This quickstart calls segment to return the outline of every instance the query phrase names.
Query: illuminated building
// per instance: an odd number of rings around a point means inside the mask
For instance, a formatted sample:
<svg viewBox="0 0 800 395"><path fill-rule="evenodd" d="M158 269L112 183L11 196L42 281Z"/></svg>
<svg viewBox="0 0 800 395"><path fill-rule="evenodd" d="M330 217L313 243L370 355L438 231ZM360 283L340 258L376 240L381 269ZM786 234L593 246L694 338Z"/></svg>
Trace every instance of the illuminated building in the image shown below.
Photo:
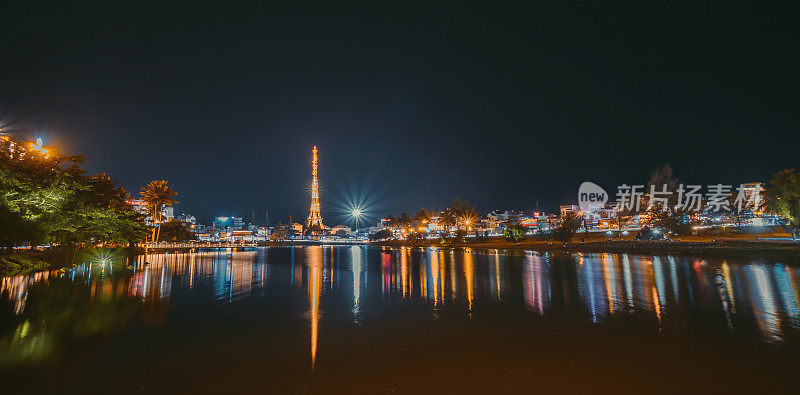
<svg viewBox="0 0 800 395"><path fill-rule="evenodd" d="M318 175L318 165L317 148L315 145L312 152L312 174L311 197L311 201L309 211L309 213L306 224L306 228L310 228L312 226L317 226L320 228L324 229L324 227L320 211Z"/></svg>
<svg viewBox="0 0 800 395"><path fill-rule="evenodd" d="M196 217L192 215L188 214L180 214L180 215L176 217L176 220L183 222L188 225L194 224L196 225L197 224Z"/></svg>
<svg viewBox="0 0 800 395"><path fill-rule="evenodd" d="M150 212L145 201L141 199L131 199L126 202L131 205L134 211L145 216L145 221L148 225L152 225L154 223L150 215ZM162 208L161 217L162 215L162 222L168 222L174 218L174 208L170 206L166 206Z"/></svg>
<svg viewBox="0 0 800 395"><path fill-rule="evenodd" d="M213 225L214 228L231 230L230 231L242 229L244 228L244 223L242 217L215 217Z"/></svg>
<svg viewBox="0 0 800 395"><path fill-rule="evenodd" d="M353 233L352 229L348 226L344 225L338 225L331 228L331 234L337 235L336 234L341 231L348 235L348 236L353 234Z"/></svg>

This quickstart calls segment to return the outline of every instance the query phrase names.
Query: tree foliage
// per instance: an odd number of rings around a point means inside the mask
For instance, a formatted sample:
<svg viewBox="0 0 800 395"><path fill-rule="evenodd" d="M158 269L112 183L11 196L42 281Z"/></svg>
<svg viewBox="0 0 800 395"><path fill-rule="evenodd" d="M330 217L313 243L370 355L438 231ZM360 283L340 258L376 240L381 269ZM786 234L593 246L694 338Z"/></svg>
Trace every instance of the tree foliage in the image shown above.
<svg viewBox="0 0 800 395"><path fill-rule="evenodd" d="M196 239L196 237L186 226L182 221L171 220L161 224L160 239L164 241L169 241L176 242Z"/></svg>
<svg viewBox="0 0 800 395"><path fill-rule="evenodd" d="M523 240L527 232L527 228L523 226L517 222L512 223L508 224L503 232L503 234L506 240L511 241L517 243Z"/></svg>
<svg viewBox="0 0 800 395"><path fill-rule="evenodd" d="M685 213L679 210L671 208L664 210L653 210L651 213L651 222L654 226L679 235L684 235L690 233L691 229L691 225L684 219Z"/></svg>
<svg viewBox="0 0 800 395"><path fill-rule="evenodd" d="M795 238L800 230L800 174L793 169L785 169L773 175L766 193L766 203L768 208L779 216L784 221L784 226Z"/></svg>
<svg viewBox="0 0 800 395"><path fill-rule="evenodd" d="M162 210L166 207L177 203L177 200L173 198L178 194L169 185L166 180L155 180L150 182L147 186L141 188L140 195L147 205L150 215L159 230L157 234L154 227L153 241L158 242L161 229L160 225L163 220Z"/></svg>
<svg viewBox="0 0 800 395"><path fill-rule="evenodd" d="M141 240L147 232L142 219L127 203L128 194L104 173L87 177L79 166L82 162L82 156L46 156L39 152L26 149L24 144L5 137L0 143L0 243L10 251L11 246L20 244L63 243L70 244L92 242L108 242L131 243Z"/></svg>
<svg viewBox="0 0 800 395"><path fill-rule="evenodd" d="M564 242L568 242L572 240L581 224L581 220L575 213L571 212L567 212L563 219L562 217L561 224L557 228L553 230L552 237L556 240Z"/></svg>
<svg viewBox="0 0 800 395"><path fill-rule="evenodd" d="M388 229L382 229L370 235L369 237L371 241L382 240L387 239L392 237L393 235L392 231Z"/></svg>

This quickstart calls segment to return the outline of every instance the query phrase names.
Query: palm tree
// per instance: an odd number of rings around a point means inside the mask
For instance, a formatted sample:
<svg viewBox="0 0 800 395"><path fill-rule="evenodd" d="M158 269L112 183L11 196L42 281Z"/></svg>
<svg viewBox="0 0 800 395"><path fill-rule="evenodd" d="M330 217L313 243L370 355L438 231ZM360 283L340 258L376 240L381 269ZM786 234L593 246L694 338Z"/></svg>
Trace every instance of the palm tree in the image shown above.
<svg viewBox="0 0 800 395"><path fill-rule="evenodd" d="M389 213L386 217L385 219L388 223L389 227L394 227L398 226L398 224L399 218L395 217L392 213Z"/></svg>
<svg viewBox="0 0 800 395"><path fill-rule="evenodd" d="M441 214L438 220L438 225L442 226L444 231L445 235L449 235L450 227L456 225L456 216L451 208L446 208Z"/></svg>
<svg viewBox="0 0 800 395"><path fill-rule="evenodd" d="M452 213L456 220L456 222L460 229L462 222L467 228L468 231L470 227L474 226L478 218L477 210L469 203L465 201L463 202L456 199L448 210Z"/></svg>
<svg viewBox="0 0 800 395"><path fill-rule="evenodd" d="M140 193L141 197L146 203L151 216L158 229L158 234L155 227L153 230L153 241L157 243L160 232L160 225L162 221L162 211L164 207L171 206L179 202L173 198L178 195L168 184L167 180L156 180L150 182L146 187L142 187Z"/></svg>
<svg viewBox="0 0 800 395"><path fill-rule="evenodd" d="M404 229L408 228L411 223L412 219L406 212L402 212L400 217L398 218L398 222L401 228Z"/></svg>
<svg viewBox="0 0 800 395"><path fill-rule="evenodd" d="M431 222L431 214L425 208L421 208L419 212L416 213L413 219L415 221L422 225L425 225Z"/></svg>

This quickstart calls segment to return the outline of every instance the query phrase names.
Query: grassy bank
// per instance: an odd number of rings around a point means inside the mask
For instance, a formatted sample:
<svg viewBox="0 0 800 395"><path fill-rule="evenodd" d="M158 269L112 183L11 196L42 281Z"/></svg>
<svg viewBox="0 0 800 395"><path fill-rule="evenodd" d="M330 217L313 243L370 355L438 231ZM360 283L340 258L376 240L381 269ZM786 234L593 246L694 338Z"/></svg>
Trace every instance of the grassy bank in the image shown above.
<svg viewBox="0 0 800 395"><path fill-rule="evenodd" d="M127 255L131 250L124 248L114 248L98 247L96 248L83 248L77 249L54 248L42 250L17 250L13 254L0 257L0 277L22 275L44 270L52 270L66 267L70 267L77 263L95 259L99 256L112 256L117 257Z"/></svg>
<svg viewBox="0 0 800 395"><path fill-rule="evenodd" d="M0 259L0 276L4 277L25 274L32 272L48 269L50 265L43 257L24 253L20 253L2 257Z"/></svg>

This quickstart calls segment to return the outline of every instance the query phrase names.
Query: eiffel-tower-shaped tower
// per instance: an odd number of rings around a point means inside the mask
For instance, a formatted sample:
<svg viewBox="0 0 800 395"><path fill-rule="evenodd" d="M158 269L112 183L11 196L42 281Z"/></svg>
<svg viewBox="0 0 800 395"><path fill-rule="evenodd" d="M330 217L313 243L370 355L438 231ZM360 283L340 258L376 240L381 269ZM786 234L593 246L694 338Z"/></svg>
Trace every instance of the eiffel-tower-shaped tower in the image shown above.
<svg viewBox="0 0 800 395"><path fill-rule="evenodd" d="M306 228L316 225L322 228L324 227L320 211L319 192L318 172L317 171L318 166L317 149L315 145L312 152L312 173L311 200L308 218L307 217Z"/></svg>

